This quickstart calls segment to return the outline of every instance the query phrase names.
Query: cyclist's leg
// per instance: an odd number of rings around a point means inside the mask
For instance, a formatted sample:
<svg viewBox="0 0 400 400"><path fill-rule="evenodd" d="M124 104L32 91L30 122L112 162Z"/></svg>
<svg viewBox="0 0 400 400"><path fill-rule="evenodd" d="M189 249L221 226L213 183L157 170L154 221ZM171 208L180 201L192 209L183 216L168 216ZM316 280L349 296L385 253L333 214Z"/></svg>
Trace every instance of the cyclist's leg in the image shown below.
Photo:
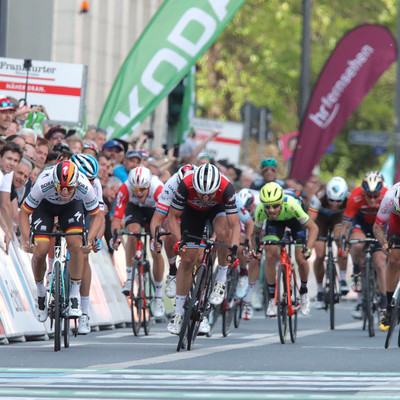
<svg viewBox="0 0 400 400"><path fill-rule="evenodd" d="M347 283L347 268L348 256L343 256L341 251L338 251L338 260L340 279L340 290L342 295L346 295L349 291L349 287ZM335 222L333 228L333 236L335 237L339 237L342 229L341 223L336 223L336 221L333 222ZM341 243L337 242L337 247L341 246Z"/></svg>
<svg viewBox="0 0 400 400"><path fill-rule="evenodd" d="M364 243L354 244L351 246L350 253L353 263L353 289L357 294L358 298L356 307L352 312L352 317L356 319L362 319L362 310L361 275L361 269L363 265L364 259ZM353 222L353 226L350 235L349 239L364 239L366 236L364 232L364 228L362 222L356 219Z"/></svg>
<svg viewBox="0 0 400 400"><path fill-rule="evenodd" d="M70 317L80 317L82 313L80 305L80 284L81 286L84 258L81 250L82 244L82 237L79 235L75 236L67 236L66 239L70 255L69 270L71 280L71 284L69 296L69 307L68 312ZM83 202L76 200L60 207L59 218L59 223L60 227L63 232L74 232L78 231L82 232L84 225L84 211Z"/></svg>
<svg viewBox="0 0 400 400"><path fill-rule="evenodd" d="M315 252L315 259L313 267L314 273L316 278L317 288L317 295L316 308L321 309L325 308L324 293L323 281L325 273L325 265L324 263L326 251L326 243L322 241L316 241L314 246ZM328 233L328 227L327 222L325 217L319 213L316 219L315 223L317 224L319 231L319 236L326 237Z"/></svg>

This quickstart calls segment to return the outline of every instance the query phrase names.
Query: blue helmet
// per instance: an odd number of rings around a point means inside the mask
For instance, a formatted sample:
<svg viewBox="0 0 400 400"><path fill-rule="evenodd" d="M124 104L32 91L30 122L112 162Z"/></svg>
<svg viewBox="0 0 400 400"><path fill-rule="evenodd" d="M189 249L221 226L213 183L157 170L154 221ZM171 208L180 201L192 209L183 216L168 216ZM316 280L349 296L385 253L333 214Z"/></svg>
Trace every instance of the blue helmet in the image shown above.
<svg viewBox="0 0 400 400"><path fill-rule="evenodd" d="M93 156L85 153L86 154L75 154L72 156L72 160L76 165L81 172L89 179L93 179L96 178L98 173L99 167L97 159Z"/></svg>

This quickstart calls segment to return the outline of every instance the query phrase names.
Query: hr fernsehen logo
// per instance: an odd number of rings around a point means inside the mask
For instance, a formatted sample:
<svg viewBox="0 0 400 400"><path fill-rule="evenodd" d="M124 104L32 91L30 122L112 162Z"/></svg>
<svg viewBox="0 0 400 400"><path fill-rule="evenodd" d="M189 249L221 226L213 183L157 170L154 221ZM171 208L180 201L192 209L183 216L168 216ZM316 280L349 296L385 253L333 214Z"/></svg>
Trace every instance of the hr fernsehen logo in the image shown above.
<svg viewBox="0 0 400 400"><path fill-rule="evenodd" d="M327 95L321 97L319 109L315 114L310 113L309 117L319 128L327 128L335 118L339 111L340 107L340 99L343 93L352 81L357 75L360 70L374 52L374 49L368 45L364 45L354 59L346 61L348 66L333 86Z"/></svg>

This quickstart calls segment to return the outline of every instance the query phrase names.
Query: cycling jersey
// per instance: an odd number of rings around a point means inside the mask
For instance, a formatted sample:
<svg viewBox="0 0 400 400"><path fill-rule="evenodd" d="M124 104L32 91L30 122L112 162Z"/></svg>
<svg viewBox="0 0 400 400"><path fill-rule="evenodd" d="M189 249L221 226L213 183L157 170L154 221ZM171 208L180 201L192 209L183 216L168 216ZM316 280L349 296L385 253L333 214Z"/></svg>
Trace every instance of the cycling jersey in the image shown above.
<svg viewBox="0 0 400 400"><path fill-rule="evenodd" d="M124 215L126 206L128 202L136 206L140 207L155 208L160 194L163 188L163 184L160 179L156 176L152 176L150 183L149 191L146 199L144 203L140 202L136 197L133 190L128 181L125 182L120 188L117 194L116 200L116 204L114 212L114 217L122 219Z"/></svg>
<svg viewBox="0 0 400 400"><path fill-rule="evenodd" d="M347 204L347 198L343 201L341 207L337 209L332 209L330 207L326 193L323 191L317 195L313 195L311 203L308 209L309 211L322 214L330 217L331 216L342 214L346 208Z"/></svg>
<svg viewBox="0 0 400 400"><path fill-rule="evenodd" d="M61 198L55 188L53 177L53 167L44 170L39 176L35 184L25 200L22 206L27 212L32 213L39 205L42 200L46 200L50 203L57 205L65 205L77 200L81 200L83 203L87 212L91 215L95 214L100 211L99 202L94 189L88 179L83 173L79 172L77 184L73 195L69 201L62 201Z"/></svg>
<svg viewBox="0 0 400 400"><path fill-rule="evenodd" d="M179 185L179 177L178 173L173 174L164 185L156 206L156 210L166 215L167 215L173 198Z"/></svg>
<svg viewBox="0 0 400 400"><path fill-rule="evenodd" d="M306 224L310 218L305 212L302 208L300 202L293 197L289 195L285 195L282 205L282 210L278 217L273 221L287 221L292 219L296 219L302 225ZM255 227L261 229L265 220L269 220L268 216L262 203L257 206L255 213Z"/></svg>
<svg viewBox="0 0 400 400"><path fill-rule="evenodd" d="M397 183L389 189L386 192L380 204L378 212L376 216L375 223L380 226L384 226L388 222L390 217L392 213L400 216L400 212L396 210L394 202L395 193L396 189L400 186L400 183Z"/></svg>
<svg viewBox="0 0 400 400"><path fill-rule="evenodd" d="M244 224L248 222L248 221L252 219L252 217L249 211L245 208L241 199L236 194L236 201L239 217L240 222Z"/></svg>
<svg viewBox="0 0 400 400"><path fill-rule="evenodd" d="M96 177L93 182L92 185L94 189L96 196L99 202L99 206L101 211L104 211L104 204L102 190L101 182L100 182L99 178Z"/></svg>
<svg viewBox="0 0 400 400"><path fill-rule="evenodd" d="M211 209L222 203L224 207L226 214L234 214L238 212L236 204L235 188L224 175L221 175L221 182L215 196L210 203L204 204L200 199L193 185L193 176L194 172L190 171L180 183L171 204L172 207L183 212L186 204L198 211L206 211Z"/></svg>
<svg viewBox="0 0 400 400"><path fill-rule="evenodd" d="M380 197L375 207L368 206L363 192L362 187L357 187L352 193L347 202L346 208L343 215L343 220L352 221L356 216L359 221L363 220L367 224L374 224L377 213L382 200L388 190L385 186L380 193Z"/></svg>

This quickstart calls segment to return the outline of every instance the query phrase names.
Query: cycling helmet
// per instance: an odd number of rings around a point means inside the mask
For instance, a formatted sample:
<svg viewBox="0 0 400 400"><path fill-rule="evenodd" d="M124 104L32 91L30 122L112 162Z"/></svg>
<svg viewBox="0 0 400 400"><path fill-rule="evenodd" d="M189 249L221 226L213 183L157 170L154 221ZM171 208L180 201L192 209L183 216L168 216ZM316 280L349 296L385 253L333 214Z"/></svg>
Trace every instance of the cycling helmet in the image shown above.
<svg viewBox="0 0 400 400"><path fill-rule="evenodd" d="M260 191L260 201L265 205L272 205L279 204L283 203L283 199L284 195L283 189L278 183L274 182L269 182L262 187Z"/></svg>
<svg viewBox="0 0 400 400"><path fill-rule="evenodd" d="M78 169L73 162L68 160L64 160L53 167L53 175L54 185L63 187L72 186L76 186L78 179L79 174Z"/></svg>
<svg viewBox="0 0 400 400"><path fill-rule="evenodd" d="M249 189L245 188L243 189L242 189L238 192L238 196L246 209L250 207L254 204L254 197L252 193Z"/></svg>
<svg viewBox="0 0 400 400"><path fill-rule="evenodd" d="M335 177L328 181L328 182L326 186L326 194L328 199L332 201L342 201L346 198L348 191L348 187L346 181L341 177Z"/></svg>
<svg viewBox="0 0 400 400"><path fill-rule="evenodd" d="M193 177L193 185L195 190L199 193L204 195L208 195L214 193L219 188L221 180L221 175L218 169L215 165L211 164L204 164L195 170Z"/></svg>
<svg viewBox="0 0 400 400"><path fill-rule="evenodd" d="M362 190L368 194L376 194L380 192L382 192L381 191L383 187L383 181L382 176L379 172L375 171L371 171L366 174L361 186L362 186Z"/></svg>
<svg viewBox="0 0 400 400"><path fill-rule="evenodd" d="M80 171L90 180L96 178L99 169L98 162L95 157L89 154L74 154L72 157L72 161L75 163L79 170Z"/></svg>
<svg viewBox="0 0 400 400"><path fill-rule="evenodd" d="M187 172L193 170L194 170L195 166L192 164L186 164L179 168L178 172L177 170L178 178L178 184L181 181L186 173Z"/></svg>
<svg viewBox="0 0 400 400"><path fill-rule="evenodd" d="M141 166L140 166L131 170L128 177L129 184L134 188L148 188L150 185L152 175L149 169L145 167Z"/></svg>

